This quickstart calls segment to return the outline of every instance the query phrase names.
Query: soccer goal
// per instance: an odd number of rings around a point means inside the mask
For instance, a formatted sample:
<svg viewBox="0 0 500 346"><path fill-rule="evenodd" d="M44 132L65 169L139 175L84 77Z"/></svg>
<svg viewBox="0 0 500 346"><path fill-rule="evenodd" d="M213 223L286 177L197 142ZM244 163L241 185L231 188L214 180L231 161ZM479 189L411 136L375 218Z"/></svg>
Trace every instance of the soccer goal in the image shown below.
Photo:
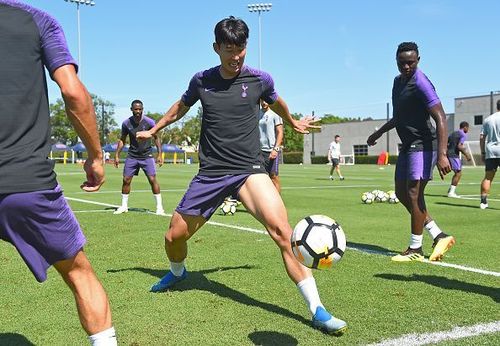
<svg viewBox="0 0 500 346"><path fill-rule="evenodd" d="M476 140L477 141L465 141L464 144L465 149L470 153L472 159L470 163L466 161L464 161L465 166L466 165L470 165L476 167L476 164L475 155L480 155L481 152L480 147L480 142ZM460 158L462 158L462 153L460 153Z"/></svg>
<svg viewBox="0 0 500 346"><path fill-rule="evenodd" d="M342 165L354 165L355 163L355 157L353 152L352 154L344 155L340 155L339 164Z"/></svg>

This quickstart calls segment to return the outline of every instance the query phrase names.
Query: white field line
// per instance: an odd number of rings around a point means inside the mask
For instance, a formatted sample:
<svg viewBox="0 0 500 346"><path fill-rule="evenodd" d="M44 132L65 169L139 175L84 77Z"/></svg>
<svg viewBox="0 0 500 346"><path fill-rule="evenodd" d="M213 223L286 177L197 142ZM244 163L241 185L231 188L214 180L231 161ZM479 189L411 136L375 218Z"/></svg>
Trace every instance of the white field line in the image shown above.
<svg viewBox="0 0 500 346"><path fill-rule="evenodd" d="M73 213L107 213L112 211L114 210L108 210L98 209L96 210L73 210Z"/></svg>
<svg viewBox="0 0 500 346"><path fill-rule="evenodd" d="M410 346L416 346L434 344L448 340L454 340L486 334L496 333L500 331L500 321L493 321L495 322L477 324L472 326L455 327L451 330L438 332L417 334L408 334L394 339L390 339L379 342L368 346L397 346L401 345ZM473 340L471 344L474 344Z"/></svg>
<svg viewBox="0 0 500 346"><path fill-rule="evenodd" d="M500 272L489 271L471 267L449 263L437 262L431 262L425 259L423 263L424 263L457 269L460 270L486 275L500 277ZM241 231L256 233L261 234L267 234L267 231L234 225L209 221L208 220L207 224L229 228L234 229ZM364 253L368 254L386 256L390 256L394 254L392 253L373 250L360 247L347 247L350 249ZM85 203L110 207L118 208L120 206L111 204L98 202L82 199L70 197L65 197L67 200ZM171 217L173 214L165 214L166 217ZM156 215L154 212L146 212L149 214Z"/></svg>

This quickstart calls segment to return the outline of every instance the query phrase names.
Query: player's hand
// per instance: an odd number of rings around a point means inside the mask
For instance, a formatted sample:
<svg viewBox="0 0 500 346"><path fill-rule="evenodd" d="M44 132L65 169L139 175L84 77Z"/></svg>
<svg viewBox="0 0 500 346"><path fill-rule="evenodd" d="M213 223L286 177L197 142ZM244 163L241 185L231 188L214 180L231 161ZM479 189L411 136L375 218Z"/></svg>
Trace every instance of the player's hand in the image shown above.
<svg viewBox="0 0 500 346"><path fill-rule="evenodd" d="M119 160L120 161L118 156L115 156L114 163L115 168L118 168L119 164Z"/></svg>
<svg viewBox="0 0 500 346"><path fill-rule="evenodd" d="M449 173L451 172L451 167L448 159L446 155L447 154L443 154L438 156L437 166L441 179L444 180L444 176Z"/></svg>
<svg viewBox="0 0 500 346"><path fill-rule="evenodd" d="M139 141L144 141L153 137L152 133L149 131L140 131L136 133L136 139Z"/></svg>
<svg viewBox="0 0 500 346"><path fill-rule="evenodd" d="M278 155L278 152L274 150L271 150L271 151L269 155L269 159L272 160L276 159Z"/></svg>
<svg viewBox="0 0 500 346"><path fill-rule="evenodd" d="M156 161L159 167L160 167L164 164L164 160L162 155L160 154L159 154L156 159Z"/></svg>
<svg viewBox="0 0 500 346"><path fill-rule="evenodd" d="M373 134L369 136L367 140L367 144L370 146L374 146L377 142L377 141L381 136L381 134L374 132Z"/></svg>
<svg viewBox="0 0 500 346"><path fill-rule="evenodd" d="M469 154L466 158L468 162L469 160L469 163L472 159L472 158Z"/></svg>
<svg viewBox="0 0 500 346"><path fill-rule="evenodd" d="M80 187L83 191L90 192L95 192L99 190L105 180L104 175L104 169L103 165L102 158L90 159L90 158L85 161L85 163L83 167L86 174L86 179Z"/></svg>
<svg viewBox="0 0 500 346"><path fill-rule="evenodd" d="M295 121L292 125L294 130L297 132L304 134L308 134L309 133L308 129L312 129L316 128L319 129L322 127L314 124L320 121L320 119L317 119L311 116L307 116L305 117Z"/></svg>

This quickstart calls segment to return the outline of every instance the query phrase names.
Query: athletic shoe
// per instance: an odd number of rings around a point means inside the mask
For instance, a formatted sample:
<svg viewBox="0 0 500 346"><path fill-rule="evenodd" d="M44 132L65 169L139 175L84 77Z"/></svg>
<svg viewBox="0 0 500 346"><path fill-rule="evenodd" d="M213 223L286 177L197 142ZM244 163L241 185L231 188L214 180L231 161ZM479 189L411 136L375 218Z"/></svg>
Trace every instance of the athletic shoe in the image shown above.
<svg viewBox="0 0 500 346"><path fill-rule="evenodd" d="M156 215L165 216L166 216L166 215L163 208L157 208L156 213Z"/></svg>
<svg viewBox="0 0 500 346"><path fill-rule="evenodd" d="M484 209L483 210L488 208L488 204L486 203L480 203L480 209Z"/></svg>
<svg viewBox="0 0 500 346"><path fill-rule="evenodd" d="M406 262L419 261L423 261L424 259L422 248L423 247L418 247L420 248L414 249L409 248L400 254L397 255L392 257L391 260L397 262Z"/></svg>
<svg viewBox="0 0 500 346"><path fill-rule="evenodd" d="M331 335L340 336L345 333L347 329L347 325L345 321L335 318L322 307L318 306L312 320L312 326L317 329L321 330L321 331Z"/></svg>
<svg viewBox="0 0 500 346"><path fill-rule="evenodd" d="M346 179L344 177L340 177L341 182L342 181Z"/></svg>
<svg viewBox="0 0 500 346"><path fill-rule="evenodd" d="M330 176L329 178L330 180L334 180L333 176Z"/></svg>
<svg viewBox="0 0 500 346"><path fill-rule="evenodd" d="M121 206L112 213L114 214L120 214L128 212L128 207L122 206Z"/></svg>
<svg viewBox="0 0 500 346"><path fill-rule="evenodd" d="M168 290L171 287L178 282L184 280L187 276L187 272L185 268L181 276L176 276L169 270L167 274L166 275L162 277L162 279L152 286L150 290L152 292L160 292Z"/></svg>
<svg viewBox="0 0 500 346"><path fill-rule="evenodd" d="M455 240L453 236L447 235L443 233L439 234L434 241L433 246L433 251L429 258L430 261L438 261L442 260L443 257L446 252L455 244Z"/></svg>
<svg viewBox="0 0 500 346"><path fill-rule="evenodd" d="M446 195L450 198L461 198L461 196L457 195L454 191L453 193L451 192L450 192Z"/></svg>

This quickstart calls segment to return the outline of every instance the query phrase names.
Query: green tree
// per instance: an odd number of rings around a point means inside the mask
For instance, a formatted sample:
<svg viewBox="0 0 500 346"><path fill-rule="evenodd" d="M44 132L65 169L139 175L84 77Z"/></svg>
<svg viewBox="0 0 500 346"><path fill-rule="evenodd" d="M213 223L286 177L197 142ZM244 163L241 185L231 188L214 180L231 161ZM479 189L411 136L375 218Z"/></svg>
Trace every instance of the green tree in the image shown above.
<svg viewBox="0 0 500 346"><path fill-rule="evenodd" d="M304 139L303 137L304 135L295 131L294 130L291 125L285 122L284 133L284 151L290 152L303 151ZM302 118L302 114L298 113L290 114L294 119L298 119Z"/></svg>
<svg viewBox="0 0 500 346"><path fill-rule="evenodd" d="M57 99L55 103L50 104L49 108L50 112L51 136L54 142L60 142L68 145L72 145L77 144L78 136L66 114L65 105L62 99Z"/></svg>
<svg viewBox="0 0 500 346"><path fill-rule="evenodd" d="M102 144L111 142L109 138L109 134L118 126L113 116L115 113L114 108L115 104L110 101L104 99L94 94L90 94L92 98L93 103L95 110L97 123L98 125L98 130L100 134Z"/></svg>

